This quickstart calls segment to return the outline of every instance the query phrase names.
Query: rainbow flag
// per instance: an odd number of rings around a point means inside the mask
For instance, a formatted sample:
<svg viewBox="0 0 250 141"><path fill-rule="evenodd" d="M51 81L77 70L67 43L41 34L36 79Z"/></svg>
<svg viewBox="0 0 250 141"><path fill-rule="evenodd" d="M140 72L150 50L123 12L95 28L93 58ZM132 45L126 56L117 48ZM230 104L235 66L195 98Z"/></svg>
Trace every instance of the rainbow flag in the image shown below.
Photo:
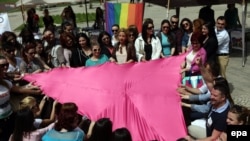
<svg viewBox="0 0 250 141"><path fill-rule="evenodd" d="M126 28L130 25L136 25L139 31L140 32L141 32L143 19L144 11L144 3L138 3L134 4L126 3L114 3L106 2L105 5L105 11L106 27L106 31L112 34L112 33L111 29L113 24L117 24L121 27L119 28Z"/></svg>

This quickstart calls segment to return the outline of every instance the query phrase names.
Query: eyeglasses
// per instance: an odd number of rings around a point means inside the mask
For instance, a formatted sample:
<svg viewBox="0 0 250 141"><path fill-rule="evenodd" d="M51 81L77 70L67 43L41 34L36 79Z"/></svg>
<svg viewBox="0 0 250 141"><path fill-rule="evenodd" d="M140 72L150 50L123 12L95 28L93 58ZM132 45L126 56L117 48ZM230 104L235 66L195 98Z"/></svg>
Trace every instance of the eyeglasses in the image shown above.
<svg viewBox="0 0 250 141"><path fill-rule="evenodd" d="M178 21L171 21L172 24L178 24Z"/></svg>
<svg viewBox="0 0 250 141"><path fill-rule="evenodd" d="M169 29L169 26L164 26L161 28L165 29Z"/></svg>
<svg viewBox="0 0 250 141"><path fill-rule="evenodd" d="M184 26L188 26L190 24L186 23L181 24Z"/></svg>
<svg viewBox="0 0 250 141"><path fill-rule="evenodd" d="M105 38L101 39L104 41L109 40L109 37L107 37Z"/></svg>
<svg viewBox="0 0 250 141"><path fill-rule="evenodd" d="M100 47L99 49L93 49L94 52L100 52L101 51Z"/></svg>
<svg viewBox="0 0 250 141"><path fill-rule="evenodd" d="M0 64L0 68L6 68L7 67L8 69L9 63L4 63L6 64Z"/></svg>
<svg viewBox="0 0 250 141"><path fill-rule="evenodd" d="M129 34L129 37L134 37L136 35L132 34Z"/></svg>
<svg viewBox="0 0 250 141"><path fill-rule="evenodd" d="M115 29L117 30L112 30L112 32L117 32L119 30Z"/></svg>
<svg viewBox="0 0 250 141"><path fill-rule="evenodd" d="M150 26L152 27L147 27L148 30L150 30L154 29L154 26Z"/></svg>

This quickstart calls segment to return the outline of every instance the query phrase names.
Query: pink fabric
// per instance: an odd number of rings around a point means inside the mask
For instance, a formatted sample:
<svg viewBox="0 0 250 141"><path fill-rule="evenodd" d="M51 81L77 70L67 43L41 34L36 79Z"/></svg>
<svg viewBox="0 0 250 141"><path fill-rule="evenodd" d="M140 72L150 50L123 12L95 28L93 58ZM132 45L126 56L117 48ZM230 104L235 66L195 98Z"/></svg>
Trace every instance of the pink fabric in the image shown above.
<svg viewBox="0 0 250 141"><path fill-rule="evenodd" d="M144 63L135 63L118 65L113 63L107 63L99 66L84 68L58 68L46 73L26 75L25 79L29 81L35 81L47 95L63 103L66 102L74 102L78 105L80 113L89 116L92 120L96 120L102 117L109 117L113 122L113 129L123 127L127 127L130 131L132 135L133 141L147 141L151 140L168 141L173 141L181 137L186 136L186 130L181 108L180 101L181 100L176 90L180 81L180 64L183 62L185 55L175 57L170 57L165 59L161 59Z"/></svg>

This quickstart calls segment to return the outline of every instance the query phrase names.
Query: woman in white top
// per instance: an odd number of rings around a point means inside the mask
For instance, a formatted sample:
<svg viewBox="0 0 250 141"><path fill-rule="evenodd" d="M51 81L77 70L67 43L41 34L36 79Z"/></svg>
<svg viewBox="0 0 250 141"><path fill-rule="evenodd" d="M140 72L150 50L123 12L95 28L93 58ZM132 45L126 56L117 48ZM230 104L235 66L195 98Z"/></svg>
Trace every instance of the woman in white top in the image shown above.
<svg viewBox="0 0 250 141"><path fill-rule="evenodd" d="M136 58L135 49L132 43L128 43L128 30L124 28L121 28L118 32L118 40L119 40L115 47L116 51L112 53L114 54L113 55L116 60L118 64L129 63L136 61Z"/></svg>
<svg viewBox="0 0 250 141"><path fill-rule="evenodd" d="M152 21L150 20L148 20L144 22L142 28L142 32L141 36L136 39L135 43L136 55L139 62L141 61L145 61L154 60L160 58L161 50L162 52L162 47L159 39L154 34L154 25Z"/></svg>

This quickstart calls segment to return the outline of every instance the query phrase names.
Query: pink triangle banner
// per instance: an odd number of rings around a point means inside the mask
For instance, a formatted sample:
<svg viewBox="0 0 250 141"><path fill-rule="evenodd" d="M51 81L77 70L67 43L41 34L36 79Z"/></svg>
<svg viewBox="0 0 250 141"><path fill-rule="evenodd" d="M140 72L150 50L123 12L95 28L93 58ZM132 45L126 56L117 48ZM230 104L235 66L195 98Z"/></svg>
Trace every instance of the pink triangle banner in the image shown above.
<svg viewBox="0 0 250 141"><path fill-rule="evenodd" d="M106 63L99 66L80 68L56 68L51 71L38 74L33 74L25 76L26 80L35 82L36 85L39 85L45 94L57 100L62 103L67 102L73 102L78 105L80 114L88 116L92 120L96 120L103 117L109 117L113 122L113 129L124 127L128 128L132 135L133 141L147 141L151 140L166 141L174 141L179 138L186 136L186 129L181 107L180 103L181 99L176 90L181 81L180 80L180 65L183 61L185 56L184 55L147 62L134 63L119 65L112 63Z"/></svg>

